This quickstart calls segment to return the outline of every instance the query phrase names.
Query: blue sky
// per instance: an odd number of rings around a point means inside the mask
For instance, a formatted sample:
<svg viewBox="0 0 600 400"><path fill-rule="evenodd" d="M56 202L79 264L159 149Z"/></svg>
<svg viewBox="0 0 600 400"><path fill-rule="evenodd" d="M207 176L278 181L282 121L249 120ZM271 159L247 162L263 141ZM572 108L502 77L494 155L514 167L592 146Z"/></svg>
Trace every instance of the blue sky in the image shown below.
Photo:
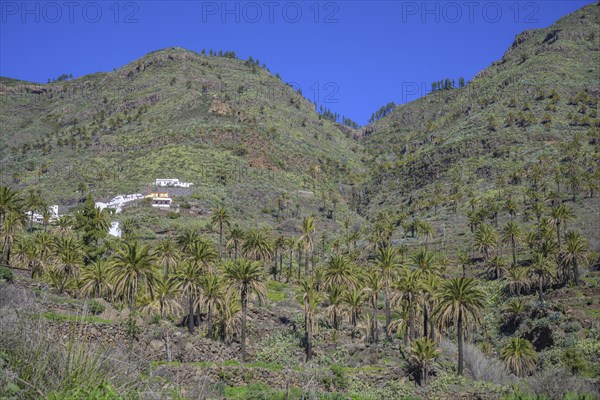
<svg viewBox="0 0 600 400"><path fill-rule="evenodd" d="M203 49L232 50L241 58L257 58L285 80L301 87L306 97L364 124L373 111L389 101L400 103L414 99L423 93L414 87L429 88L432 81L447 77L471 79L476 73L500 58L518 33L524 30L548 26L561 17L593 1L589 0L549 1L362 1L132 1L0 1L0 75L43 83L64 73L76 76L117 68L151 51L176 46L198 51Z"/></svg>

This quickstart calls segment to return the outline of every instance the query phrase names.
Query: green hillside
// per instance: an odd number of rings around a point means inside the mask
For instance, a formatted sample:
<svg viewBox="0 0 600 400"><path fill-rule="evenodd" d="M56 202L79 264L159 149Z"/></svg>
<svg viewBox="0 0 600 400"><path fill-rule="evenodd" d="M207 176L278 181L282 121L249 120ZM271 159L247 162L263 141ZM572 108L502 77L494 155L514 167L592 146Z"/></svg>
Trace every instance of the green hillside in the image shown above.
<svg viewBox="0 0 600 400"><path fill-rule="evenodd" d="M275 208L277 196L286 191L293 202L304 207L306 202L293 195L298 190L316 191L315 195L321 197L341 184L360 179L361 169L359 147L350 137L350 128L338 125L315 112L312 104L278 78L253 62L243 61L231 56L208 56L177 48L153 52L113 72L92 74L75 79L39 85L3 78L1 82L2 112L0 116L3 180L17 188L26 187L40 189L50 202L72 203L78 184L85 183L96 197L107 199L117 194L143 192L156 178L175 177L195 184L193 198L206 208L222 202L249 219L260 219L264 208Z"/></svg>

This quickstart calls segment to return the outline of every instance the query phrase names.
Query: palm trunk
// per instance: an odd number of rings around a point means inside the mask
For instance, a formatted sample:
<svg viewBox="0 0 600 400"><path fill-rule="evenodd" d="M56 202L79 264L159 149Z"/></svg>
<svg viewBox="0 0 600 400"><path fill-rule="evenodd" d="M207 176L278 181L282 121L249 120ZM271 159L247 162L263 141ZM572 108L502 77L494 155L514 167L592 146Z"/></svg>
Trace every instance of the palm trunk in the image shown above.
<svg viewBox="0 0 600 400"><path fill-rule="evenodd" d="M560 254L561 249L561 245L560 228L560 222L557 221L556 228L557 234L557 238L558 250Z"/></svg>
<svg viewBox="0 0 600 400"><path fill-rule="evenodd" d="M309 269L308 271L309 265L309 254L308 250L305 250L305 276L307 277L309 273Z"/></svg>
<svg viewBox="0 0 600 400"><path fill-rule="evenodd" d="M463 353L463 325L462 310L459 310L458 321L457 325L458 333L457 331L458 341L458 374L463 375L464 366Z"/></svg>
<svg viewBox="0 0 600 400"><path fill-rule="evenodd" d="M299 248L298 250L298 281L299 281L301 277L301 273L302 257L302 252Z"/></svg>
<svg viewBox="0 0 600 400"><path fill-rule="evenodd" d="M247 288L244 286L241 291L242 314L241 335L241 345L242 361L246 363L246 328L247 306Z"/></svg>
<svg viewBox="0 0 600 400"><path fill-rule="evenodd" d="M378 315L377 298L377 294L374 294L372 301L373 303L373 313L372 334L372 339L375 344L379 341L378 328Z"/></svg>
<svg viewBox="0 0 600 400"><path fill-rule="evenodd" d="M412 341L415 337L415 333L414 318L415 320L414 312L414 308L411 300L409 303L409 344L413 342Z"/></svg>
<svg viewBox="0 0 600 400"><path fill-rule="evenodd" d="M516 244L514 236L512 237L511 238L512 258L513 260L513 267L516 266Z"/></svg>
<svg viewBox="0 0 600 400"><path fill-rule="evenodd" d="M430 315L432 316L430 319L430 336L431 340L435 342L435 321L433 317L433 311L434 307L432 303L431 306Z"/></svg>
<svg viewBox="0 0 600 400"><path fill-rule="evenodd" d="M544 304L543 289L543 278L540 276L538 283L538 290L539 298L542 308L544 308Z"/></svg>
<svg viewBox="0 0 600 400"><path fill-rule="evenodd" d="M188 330L190 334L194 334L194 313L193 298L190 294L188 301L189 302L188 307L188 318L187 322Z"/></svg>
<svg viewBox="0 0 600 400"><path fill-rule="evenodd" d="M577 286L579 286L579 273L577 259L575 258L573 258L573 268L575 284Z"/></svg>
<svg viewBox="0 0 600 400"><path fill-rule="evenodd" d="M220 226L219 235L219 259L223 258L222 257L222 252L223 244L222 246L223 230L223 225L221 222Z"/></svg>
<svg viewBox="0 0 600 400"><path fill-rule="evenodd" d="M212 309L212 305L209 301L208 306L208 337L211 339L213 339L213 332Z"/></svg>
<svg viewBox="0 0 600 400"><path fill-rule="evenodd" d="M386 332L385 332L387 340L388 339L390 339L389 331L389 327L391 322L391 313L389 295L389 291L387 288L385 291L385 312L386 324L385 328Z"/></svg>
<svg viewBox="0 0 600 400"><path fill-rule="evenodd" d="M428 334L429 320L427 304L424 304L423 309L423 337L427 338L428 337L430 336Z"/></svg>

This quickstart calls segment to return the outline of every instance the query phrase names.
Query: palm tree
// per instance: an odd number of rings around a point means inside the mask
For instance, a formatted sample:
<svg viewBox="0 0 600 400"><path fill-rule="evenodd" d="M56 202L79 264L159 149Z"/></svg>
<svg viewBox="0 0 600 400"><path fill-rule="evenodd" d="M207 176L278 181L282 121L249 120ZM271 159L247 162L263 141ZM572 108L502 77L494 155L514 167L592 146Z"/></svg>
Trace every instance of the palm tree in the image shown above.
<svg viewBox="0 0 600 400"><path fill-rule="evenodd" d="M223 257L222 256L223 240L223 230L224 226L230 226L230 216L226 209L221 205L219 205L212 210L211 227L214 229L218 227L219 231L219 258Z"/></svg>
<svg viewBox="0 0 600 400"><path fill-rule="evenodd" d="M273 244L274 254L274 277L277 281L277 275L283 273L283 251L285 247L285 240L283 236L278 236L276 240L275 240ZM278 269L278 261L280 265Z"/></svg>
<svg viewBox="0 0 600 400"><path fill-rule="evenodd" d="M299 239L303 243L305 255L305 275L308 275L309 255L314 249L314 241L313 239L316 232L316 225L314 216L308 216L303 218L302 227L301 225L302 234ZM314 266L314 258L313 260L313 268Z"/></svg>
<svg viewBox="0 0 600 400"><path fill-rule="evenodd" d="M153 299L153 290L156 279L156 258L152 253L149 245L141 244L138 242L131 243L126 243L117 251L112 260L113 269L112 267L111 279L115 285L115 291L117 296L126 298L129 304L130 309L134 309L135 295L139 290L148 290Z"/></svg>
<svg viewBox="0 0 600 400"><path fill-rule="evenodd" d="M92 263L83 267L81 272L80 281L81 286L80 289L81 293L85 296L94 297L100 297L107 296L111 290L110 279L111 265L106 259L100 259Z"/></svg>
<svg viewBox="0 0 600 400"><path fill-rule="evenodd" d="M520 226L516 222L512 221L508 221L502 231L502 241L505 243L510 243L511 247L512 257L512 266L514 267L516 264L516 245L520 241L522 236L522 232Z"/></svg>
<svg viewBox="0 0 600 400"><path fill-rule="evenodd" d="M245 237L245 233L243 229L239 227L239 225L235 224L229 228L227 239L226 247L234 250L234 259L237 259L238 257L240 245Z"/></svg>
<svg viewBox="0 0 600 400"><path fill-rule="evenodd" d="M420 278L421 274L417 271L412 271L408 269L402 269L396 281L393 284L394 295L392 300L394 304L406 303L408 310L408 326L409 330L408 341L408 345L416 337L415 316L419 296L422 292L422 286Z"/></svg>
<svg viewBox="0 0 600 400"><path fill-rule="evenodd" d="M31 190L28 193L24 200L24 206L30 214L29 218L30 220L30 226L29 230L33 232L33 216L36 211L40 211L47 207L44 201L40 192Z"/></svg>
<svg viewBox="0 0 600 400"><path fill-rule="evenodd" d="M372 314L371 332L370 336L372 343L377 343L379 340L378 317L378 301L379 293L382 288L382 283L381 274L376 270L367 272L364 282L365 286L366 292L369 297L373 313Z"/></svg>
<svg viewBox="0 0 600 400"><path fill-rule="evenodd" d="M189 252L195 242L202 239L199 234L196 230L190 229L186 229L178 235L175 240L181 251L184 254Z"/></svg>
<svg viewBox="0 0 600 400"><path fill-rule="evenodd" d="M587 262L587 251L588 245L586 241L578 231L568 231L566 234L566 245L564 250L562 253L562 260L564 265L567 266L571 264L573 268L573 274L576 287L579 285L579 263L583 263Z"/></svg>
<svg viewBox="0 0 600 400"><path fill-rule="evenodd" d="M254 294L261 300L266 296L266 287L264 283L264 279L263 268L259 262L252 261L245 259L240 259L226 263L223 268L223 275L230 290L234 290L240 293L240 301L242 309L241 342L242 361L246 362L246 325L248 297Z"/></svg>
<svg viewBox="0 0 600 400"><path fill-rule="evenodd" d="M434 312L437 301L437 293L439 289L440 281L440 277L434 275L422 276L420 277L421 281L422 293L421 297L423 313L423 336L428 337L435 342L435 327Z"/></svg>
<svg viewBox="0 0 600 400"><path fill-rule="evenodd" d="M498 240L496 230L491 225L487 224L480 224L474 234L474 243L477 249L484 253L484 259L487 261L490 257L490 251L496 248Z"/></svg>
<svg viewBox="0 0 600 400"><path fill-rule="evenodd" d="M499 279L505 274L506 270L506 262L502 257L498 256L494 256L487 264L487 272L488 276L490 276L494 279Z"/></svg>
<svg viewBox="0 0 600 400"><path fill-rule="evenodd" d="M170 273L175 267L179 259L179 253L175 243L170 237L161 241L157 244L155 252L160 263L165 269L165 279L168 279Z"/></svg>
<svg viewBox="0 0 600 400"><path fill-rule="evenodd" d="M252 230L247 231L242 247L242 251L245 257L249 259L253 259L257 261L269 262L271 258L273 247L272 242L265 231L263 230L252 229Z"/></svg>
<svg viewBox="0 0 600 400"><path fill-rule="evenodd" d="M212 243L211 243L206 240L200 239L193 242L186 255L188 260L194 264L199 270L199 271L204 270L211 272L213 270L211 262L217 258L217 254Z"/></svg>
<svg viewBox="0 0 600 400"><path fill-rule="evenodd" d="M397 258L398 250L391 247L386 247L379 250L376 256L375 262L377 268L380 272L383 286L385 307L385 315L386 321L385 328L386 336L389 340L389 328L391 321L390 298L390 289L395 277L400 264Z"/></svg>
<svg viewBox="0 0 600 400"><path fill-rule="evenodd" d="M544 307L544 298L543 296L544 286L547 282L551 281L554 276L555 272L554 267L550 261L545 257L543 253L537 252L533 256L532 264L530 266L530 275L531 279L537 280L538 286L538 290L539 300L542 307Z"/></svg>
<svg viewBox="0 0 600 400"><path fill-rule="evenodd" d="M458 346L458 374L462 376L464 369L464 360L463 339L466 328L470 325L476 326L482 321L481 311L484 307L485 295L472 278L461 278L449 279L442 284L439 296L439 303L434 313L438 316L438 321L441 327L447 327L451 324L456 327Z"/></svg>
<svg viewBox="0 0 600 400"><path fill-rule="evenodd" d="M74 237L70 236L64 236L56 239L55 246L55 254L59 271L62 276L62 280L59 293L63 292L68 278L74 276L78 271L80 266L83 262L83 248L81 242Z"/></svg>
<svg viewBox="0 0 600 400"><path fill-rule="evenodd" d="M235 293L226 293L222 301L218 303L217 302L218 314L217 324L220 336L226 344L230 344L233 337L239 334L241 322L241 307L237 292Z"/></svg>
<svg viewBox="0 0 600 400"><path fill-rule="evenodd" d="M17 192L7 187L0 187L0 232L3 238L1 245L0 264L6 265L10 265L11 248L13 240L16 234L26 226L27 221L27 217L22 208L23 204Z"/></svg>
<svg viewBox="0 0 600 400"><path fill-rule="evenodd" d="M327 293L327 304L328 302L327 312L330 324L334 330L339 330L339 318L341 314L342 305L343 301L343 289L339 286L332 286Z"/></svg>
<svg viewBox="0 0 600 400"><path fill-rule="evenodd" d="M343 301L349 318L349 322L352 326L352 338L356 337L355 336L358 320L362 311L362 307L365 300L365 295L364 291L356 288L347 291L343 297Z"/></svg>
<svg viewBox="0 0 600 400"><path fill-rule="evenodd" d="M196 308L202 289L200 282L201 270L197 263L186 261L181 262L177 269L175 278L178 288L183 295L187 297L188 303L187 327L190 334L194 334L194 316Z"/></svg>
<svg viewBox="0 0 600 400"><path fill-rule="evenodd" d="M514 298L504 305L502 312L506 323L515 330L521 322L523 317L527 313L527 308L525 303L522 299L518 298Z"/></svg>
<svg viewBox="0 0 600 400"><path fill-rule="evenodd" d="M219 303L223 298L223 286L220 278L215 274L207 274L200 279L200 284L203 290L202 298L208 309L208 328L207 337L213 340L213 313L217 308Z"/></svg>
<svg viewBox="0 0 600 400"><path fill-rule="evenodd" d="M4 186L0 186L0 225L2 225L4 221L5 216L9 213L14 212L21 212L23 205L23 201L20 197L19 192L14 190L9 187Z"/></svg>
<svg viewBox="0 0 600 400"><path fill-rule="evenodd" d="M528 289L530 285L528 274L526 268L517 267L509 268L505 277L507 285L508 290L511 294L515 295L520 296L523 291Z"/></svg>
<svg viewBox="0 0 600 400"><path fill-rule="evenodd" d="M419 250L410 257L410 261L420 274L428 276L433 275L439 276L441 272L439 266L436 262L434 254L429 251L425 248Z"/></svg>
<svg viewBox="0 0 600 400"><path fill-rule="evenodd" d="M537 360L537 354L531 343L526 339L514 337L509 339L509 340L501 352L501 356L508 368L516 375L522 377L532 373L535 368Z"/></svg>
<svg viewBox="0 0 600 400"><path fill-rule="evenodd" d="M161 318L165 318L166 315L172 315L176 316L181 312L182 308L179 301L180 292L178 282L174 276L168 277L162 276L155 281L154 298L149 297L146 303L142 308L142 311L151 312L158 312Z"/></svg>
<svg viewBox="0 0 600 400"><path fill-rule="evenodd" d="M554 228L555 226L557 239L558 249L560 253L561 247L561 237L560 230L561 226L572 220L575 216L571 208L563 204L559 204L551 209L549 221Z"/></svg>
<svg viewBox="0 0 600 400"><path fill-rule="evenodd" d="M439 356L441 352L436 346L435 342L426 337L424 338L415 339L410 349L410 353L409 362L413 368L418 371L419 382L420 386L426 386L430 370L435 359Z"/></svg>
<svg viewBox="0 0 600 400"><path fill-rule="evenodd" d="M335 256L335 255L330 258L325 267L323 273L323 283L329 288L336 286L351 289L358 287L358 279L353 265L347 257L343 256Z"/></svg>
<svg viewBox="0 0 600 400"><path fill-rule="evenodd" d="M312 341L315 322L314 318L314 314L322 295L316 289L317 283L315 277L311 276L312 277L306 277L299 282L299 301L303 303L305 316L305 336L304 340L305 344L306 360L307 362L311 360L312 356Z"/></svg>

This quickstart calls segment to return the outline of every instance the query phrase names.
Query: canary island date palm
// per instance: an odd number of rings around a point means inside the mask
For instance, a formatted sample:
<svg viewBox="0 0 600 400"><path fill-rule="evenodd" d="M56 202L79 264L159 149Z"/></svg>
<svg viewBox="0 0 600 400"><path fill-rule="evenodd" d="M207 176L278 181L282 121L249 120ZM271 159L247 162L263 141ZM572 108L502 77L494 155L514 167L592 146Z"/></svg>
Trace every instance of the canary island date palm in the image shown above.
<svg viewBox="0 0 600 400"><path fill-rule="evenodd" d="M179 315L182 309L179 299L181 293L175 276L166 277L162 275L155 281L154 294L154 298L147 296L145 298L145 303L140 310L147 313L152 314L158 312L159 317L164 318L168 315L176 317Z"/></svg>
<svg viewBox="0 0 600 400"><path fill-rule="evenodd" d="M230 290L238 292L240 296L240 301L242 310L241 333L241 346L242 360L245 362L247 358L246 351L246 324L248 300L250 296L256 295L260 302L266 295L266 291L264 271L261 263L245 259L239 259L225 263L223 267L223 274L226 284Z"/></svg>
<svg viewBox="0 0 600 400"><path fill-rule="evenodd" d="M327 306L327 313L330 325L335 330L339 330L339 320L342 312L343 304L343 289L339 286L332 286L327 292L327 298L326 296Z"/></svg>
<svg viewBox="0 0 600 400"><path fill-rule="evenodd" d="M372 308L372 320L370 326L371 330L370 334L370 338L373 343L377 343L379 340L378 313L378 304L379 294L381 291L383 286L380 272L375 269L369 271L365 274L364 281L365 290Z"/></svg>
<svg viewBox="0 0 600 400"><path fill-rule="evenodd" d="M356 288L346 291L343 297L344 308L348 316L349 322L352 327L352 338L356 337L355 336L359 318L362 312L363 307L366 297L364 290Z"/></svg>
<svg viewBox="0 0 600 400"><path fill-rule="evenodd" d="M231 218L227 210L221 205L219 205L212 210L211 226L214 230L218 228L219 236L219 258L223 257L222 256L223 240L224 227L229 227Z"/></svg>
<svg viewBox="0 0 600 400"><path fill-rule="evenodd" d="M550 212L549 222L556 230L557 243L559 252L561 249L561 227L567 223L575 218L573 211L569 206L563 204L559 204L551 209Z"/></svg>
<svg viewBox="0 0 600 400"><path fill-rule="evenodd" d="M477 249L483 252L484 258L487 262L489 260L491 251L495 249L497 245L498 241L498 236L493 226L484 223L484 224L479 225L474 234L474 243Z"/></svg>
<svg viewBox="0 0 600 400"><path fill-rule="evenodd" d="M219 303L223 299L224 293L222 281L218 275L209 273L201 277L200 282L202 289L202 299L207 307L207 319L208 327L207 334L208 338L212 339L214 338L213 325L213 317Z"/></svg>
<svg viewBox="0 0 600 400"><path fill-rule="evenodd" d="M415 316L419 302L419 297L422 293L422 286L421 275L418 270L410 270L406 268L401 270L396 280L392 285L393 293L392 302L396 305L406 304L408 311L408 329L409 333L408 338L408 346L416 336Z"/></svg>
<svg viewBox="0 0 600 400"><path fill-rule="evenodd" d="M135 302L135 296L138 291L148 292L153 299L153 292L154 286L157 276L156 258L152 252L149 245L136 242L125 243L116 253L112 259L112 270L111 279L114 283L115 293L117 297L125 298L130 308L133 309Z"/></svg>
<svg viewBox="0 0 600 400"><path fill-rule="evenodd" d="M390 297L391 286L397 274L400 263L397 256L398 254L398 250L392 247L386 247L379 250L376 255L375 262L375 267L379 270L381 277L384 297L385 309L385 328L386 336L389 340L389 326L391 322Z"/></svg>
<svg viewBox="0 0 600 400"><path fill-rule="evenodd" d="M189 260L183 260L177 267L175 277L176 282L181 294L187 298L187 325L189 333L192 334L195 332L194 319L195 310L201 294L202 290L200 279L202 271L199 265Z"/></svg>
<svg viewBox="0 0 600 400"><path fill-rule="evenodd" d="M520 227L517 222L510 220L512 221L508 221L502 230L502 234L501 238L504 243L509 243L511 247L512 259L512 267L516 266L516 255L517 245L520 241L522 237L522 231Z"/></svg>
<svg viewBox="0 0 600 400"><path fill-rule="evenodd" d="M214 272L213 263L211 263L217 259L218 255L212 243L202 238L195 241L190 247L186 254L188 260L194 264L199 270L203 271Z"/></svg>
<svg viewBox="0 0 600 400"><path fill-rule="evenodd" d="M572 265L574 282L577 287L580 282L580 277L579 264L587 262L588 255L587 251L588 247L588 244L585 238L577 231L568 231L566 234L566 239L565 246L562 253L562 261L565 266Z"/></svg>
<svg viewBox="0 0 600 400"><path fill-rule="evenodd" d="M245 236L245 232L238 224L234 224L230 226L226 239L226 246L229 250L229 252L234 251L234 259L237 259L239 254L239 250L242 242Z"/></svg>
<svg viewBox="0 0 600 400"><path fill-rule="evenodd" d="M111 270L111 263L105 259L99 259L85 266L81 269L80 280L80 290L83 295L87 297L101 297L108 296L112 290L112 286L110 282Z"/></svg>
<svg viewBox="0 0 600 400"><path fill-rule="evenodd" d="M175 267L180 257L180 255L174 240L170 238L161 240L156 247L156 255L161 265L163 266L165 279L168 279L170 273Z"/></svg>
<svg viewBox="0 0 600 400"><path fill-rule="evenodd" d="M82 243L76 238L72 236L63 236L56 239L54 250L56 258L56 264L62 277L62 280L59 292L62 293L65 287L68 278L73 277L78 273L79 269L83 262L84 253Z"/></svg>
<svg viewBox="0 0 600 400"><path fill-rule="evenodd" d="M216 321L219 336L226 344L230 344L234 336L239 336L242 316L239 298L239 293L230 292L225 294L222 301L217 304L218 313Z"/></svg>
<svg viewBox="0 0 600 400"><path fill-rule="evenodd" d="M268 263L271 259L273 248L273 244L266 231L261 229L252 229L247 231L242 245L242 252L245 258Z"/></svg>
<svg viewBox="0 0 600 400"><path fill-rule="evenodd" d="M434 362L441 353L437 347L435 342L428 338L427 337L415 339L410 349L409 363L418 373L418 378L420 386L426 386L430 372Z"/></svg>
<svg viewBox="0 0 600 400"><path fill-rule="evenodd" d="M298 299L303 305L305 317L305 332L304 341L306 357L307 362L311 360L312 356L312 346L315 323L314 315L317 308L322 297L321 293L316 289L317 281L313 275L309 277L304 277L298 284L299 288Z"/></svg>
<svg viewBox="0 0 600 400"><path fill-rule="evenodd" d="M528 290L531 284L528 273L527 268L523 267L515 267L508 269L508 270L505 276L506 287L511 294L514 295L520 296L524 291Z"/></svg>
<svg viewBox="0 0 600 400"><path fill-rule="evenodd" d="M535 369L537 361L537 354L531 342L526 339L517 337L514 337L509 339L507 343L503 348L501 352L501 357L508 369L516 375L522 377L531 374Z"/></svg>
<svg viewBox="0 0 600 400"><path fill-rule="evenodd" d="M438 316L438 322L441 329L446 329L450 326L456 327L458 350L458 374L462 376L464 369L464 353L463 346L465 330L471 327L478 326L482 320L481 312L484 308L485 302L485 295L472 278L453 278L444 282L440 289L438 300L439 302L434 313Z"/></svg>
<svg viewBox="0 0 600 400"><path fill-rule="evenodd" d="M550 282L555 277L555 268L552 262L541 252L536 252L533 256L532 262L529 269L530 278L537 282L537 289L540 303L543 308L544 306L544 286Z"/></svg>
<svg viewBox="0 0 600 400"><path fill-rule="evenodd" d="M308 216L303 218L301 227L302 234L299 239L303 243L303 247L305 256L305 275L308 275L308 267L311 254L314 258L313 249L314 251L314 238L316 231L316 221L314 216Z"/></svg>
<svg viewBox="0 0 600 400"><path fill-rule="evenodd" d="M337 256L333 255L324 267L323 274L323 283L329 288L336 286L351 289L358 287L358 278L353 264L346 256Z"/></svg>

